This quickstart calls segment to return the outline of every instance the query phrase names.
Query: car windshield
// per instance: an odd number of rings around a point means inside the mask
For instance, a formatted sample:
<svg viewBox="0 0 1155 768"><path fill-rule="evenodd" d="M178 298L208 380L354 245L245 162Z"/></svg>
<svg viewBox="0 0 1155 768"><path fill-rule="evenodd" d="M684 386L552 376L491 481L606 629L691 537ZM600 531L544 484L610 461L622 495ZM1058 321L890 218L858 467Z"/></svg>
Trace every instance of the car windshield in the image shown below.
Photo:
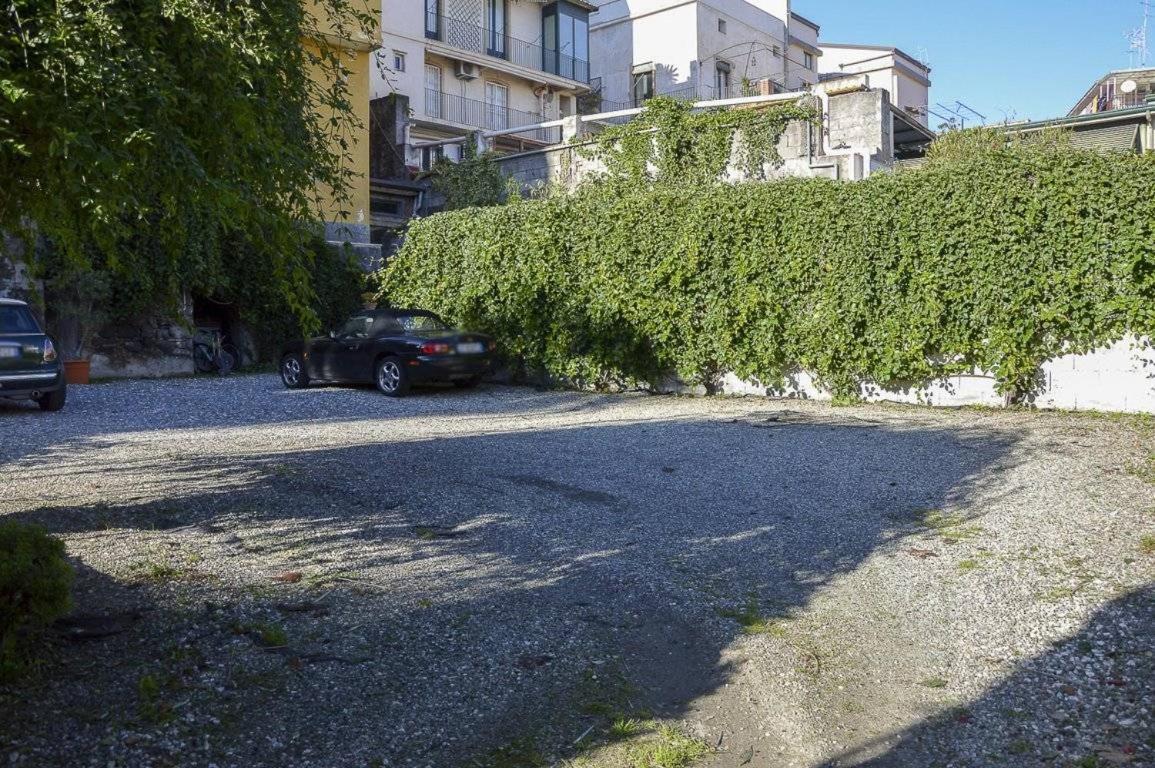
<svg viewBox="0 0 1155 768"><path fill-rule="evenodd" d="M37 334L41 331L28 308L20 305L0 305L0 333L27 334Z"/></svg>
<svg viewBox="0 0 1155 768"><path fill-rule="evenodd" d="M443 331L452 329L448 325L435 316L427 314L397 314L392 318L400 329L406 331Z"/></svg>

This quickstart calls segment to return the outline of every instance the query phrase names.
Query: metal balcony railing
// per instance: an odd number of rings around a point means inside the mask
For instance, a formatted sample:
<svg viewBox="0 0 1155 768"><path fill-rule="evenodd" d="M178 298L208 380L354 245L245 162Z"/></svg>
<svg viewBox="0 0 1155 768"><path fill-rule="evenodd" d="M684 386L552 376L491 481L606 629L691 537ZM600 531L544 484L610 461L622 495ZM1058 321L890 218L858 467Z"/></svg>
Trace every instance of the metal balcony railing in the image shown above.
<svg viewBox="0 0 1155 768"><path fill-rule="evenodd" d="M548 48L512 37L501 30L490 29L484 26L440 14L427 13L425 19L426 37L469 52L496 57L512 63L546 72L584 83L589 81L589 61L574 56L569 52Z"/></svg>
<svg viewBox="0 0 1155 768"><path fill-rule="evenodd" d="M504 130L546 122L547 118L539 114L514 109L498 104L471 99L432 89L425 89L425 115L430 118L487 130ZM561 127L537 128L508 135L546 144L560 143L561 139Z"/></svg>

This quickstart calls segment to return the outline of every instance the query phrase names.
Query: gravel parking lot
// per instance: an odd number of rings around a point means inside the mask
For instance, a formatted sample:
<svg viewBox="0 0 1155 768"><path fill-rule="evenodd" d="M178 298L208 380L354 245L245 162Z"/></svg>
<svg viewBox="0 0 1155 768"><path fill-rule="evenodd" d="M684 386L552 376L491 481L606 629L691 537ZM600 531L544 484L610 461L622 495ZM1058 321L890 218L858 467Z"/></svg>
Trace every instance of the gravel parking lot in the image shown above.
<svg viewBox="0 0 1155 768"><path fill-rule="evenodd" d="M271 375L112 383L76 389L60 415L0 404L0 518L38 523L64 538L78 572L74 616L59 626L35 678L0 691L0 766L406 766L661 765L644 746L682 737L704 766L978 766L1155 765L1155 428L1149 420L1080 415L866 406L837 408L805 402L561 393L491 385L469 392L430 389L396 401L362 389L283 390Z"/></svg>

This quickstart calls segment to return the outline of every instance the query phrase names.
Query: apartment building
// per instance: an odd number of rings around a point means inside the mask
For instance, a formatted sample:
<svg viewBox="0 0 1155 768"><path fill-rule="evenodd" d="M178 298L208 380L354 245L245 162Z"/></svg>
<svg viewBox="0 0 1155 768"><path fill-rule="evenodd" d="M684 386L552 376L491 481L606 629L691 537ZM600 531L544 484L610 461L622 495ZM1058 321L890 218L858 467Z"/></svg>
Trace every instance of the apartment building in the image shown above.
<svg viewBox="0 0 1155 768"><path fill-rule="evenodd" d="M382 0L383 31L378 70L374 75L373 98L401 98L407 118L396 143L405 165L412 170L427 170L442 154L457 160L461 146L430 144L484 130L502 130L539 123L576 113L578 97L587 92L590 73L589 16L594 7L583 0ZM497 151L517 151L559 140L559 131L539 129L500 136L490 146Z"/></svg>
<svg viewBox="0 0 1155 768"><path fill-rule="evenodd" d="M368 129L369 101L373 55L377 35L376 30L336 29L321 7L312 0L303 7L319 22L317 39L302 39L302 45L317 54L324 50L338 54L343 68L351 106L358 123L351 133L333 138L344 146L335 148L344 154L350 175L347 198L343 199L328 188L319 189L321 208L319 215L324 224L326 240L339 243L350 242L360 251L366 249L371 261L374 249L370 246L369 210L370 206L369 166L370 144ZM331 87L326 80L333 73L318 69L313 74L319 88Z"/></svg>
<svg viewBox="0 0 1155 768"><path fill-rule="evenodd" d="M1096 114L1144 106L1147 102L1148 98L1155 94L1155 68L1119 70L1110 72L1092 85L1068 114L1069 117Z"/></svg>
<svg viewBox="0 0 1155 768"><path fill-rule="evenodd" d="M789 11L790 24L787 37L788 41L787 71L784 80L788 91L805 90L814 86L819 80L819 60L822 54L819 41L820 33L820 25L792 11Z"/></svg>
<svg viewBox="0 0 1155 768"><path fill-rule="evenodd" d="M697 100L728 98L766 90L773 92L802 88L818 80L818 25L790 12L788 0L606 0L590 18L591 84L605 108L635 106L659 94Z"/></svg>
<svg viewBox="0 0 1155 768"><path fill-rule="evenodd" d="M896 47L867 45L820 43L822 55L819 60L819 71L822 79L859 75L867 77L871 87L887 91L892 105L903 115L925 127L929 126L928 115L930 80L930 67Z"/></svg>

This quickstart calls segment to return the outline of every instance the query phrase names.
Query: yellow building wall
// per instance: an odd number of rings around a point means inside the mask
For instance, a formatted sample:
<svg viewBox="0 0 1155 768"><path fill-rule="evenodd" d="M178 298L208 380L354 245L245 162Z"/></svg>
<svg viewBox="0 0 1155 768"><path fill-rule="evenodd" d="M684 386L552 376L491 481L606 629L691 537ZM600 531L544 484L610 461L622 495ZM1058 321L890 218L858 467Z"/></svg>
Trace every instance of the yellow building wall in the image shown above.
<svg viewBox="0 0 1155 768"><path fill-rule="evenodd" d="M319 53L322 48L339 51L346 69L349 97L357 123L344 138L348 145L347 167L353 171L347 200L339 203L331 188L323 187L318 190L321 204L320 216L324 222L352 225L353 230L364 228L364 239L368 240L368 229L370 202L369 167L369 112L371 69L375 64L373 51L377 45L380 28L372 29L372 36L335 34L331 24L321 16L324 12L314 0L304 0L306 10L320 20L321 39L304 39L301 44L314 53ZM331 78L332 72L315 71L314 76ZM372 14L379 27L380 13ZM366 3L366 9L371 10L372 6ZM322 114L322 121L330 116Z"/></svg>

